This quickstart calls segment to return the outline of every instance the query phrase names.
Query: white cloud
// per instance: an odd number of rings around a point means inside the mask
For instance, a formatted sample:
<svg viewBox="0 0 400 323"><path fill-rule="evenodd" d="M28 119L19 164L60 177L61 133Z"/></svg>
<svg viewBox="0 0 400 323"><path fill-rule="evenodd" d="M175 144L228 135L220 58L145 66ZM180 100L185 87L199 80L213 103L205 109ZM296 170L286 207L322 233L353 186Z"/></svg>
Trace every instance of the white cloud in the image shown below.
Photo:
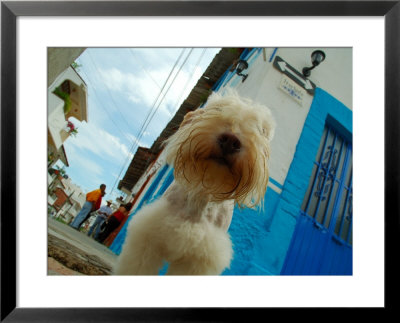
<svg viewBox="0 0 400 323"><path fill-rule="evenodd" d="M76 120L72 120L78 129L78 134L74 137L68 138L68 144L77 148L84 150L88 150L92 152L100 157L108 159L115 159L126 158L128 155L133 158L133 154L129 150L127 146L121 142L121 139L107 132L93 124L84 122L80 123ZM132 140L135 137L131 136Z"/></svg>
<svg viewBox="0 0 400 323"><path fill-rule="evenodd" d="M129 95L128 96L128 100L134 103L140 103L141 100L140 97L137 96L133 94Z"/></svg>
<svg viewBox="0 0 400 323"><path fill-rule="evenodd" d="M82 56L84 77L89 77L87 81L89 92L89 123L72 120L78 128L78 135L68 139L65 146L71 167L78 168L87 173L81 176L77 175L75 180L83 186L92 186L100 181L106 181L111 190L116 181L119 173L122 167L133 158L133 154L136 150L137 132L141 127L145 117L153 106L156 99L182 49L178 48L174 49L158 48L156 49L127 49L135 53L133 55L123 48L116 52L110 49L88 49L93 59L87 59L87 55ZM202 60L203 67L195 66L203 50L195 49L190 57L170 88L170 83L177 73L176 68L164 89L169 91L140 139L139 146L150 147L192 89L202 74L206 66L216 53L217 49L208 49ZM85 152L95 153L95 157L87 161ZM189 52L187 48L182 58ZM182 65L182 59L177 66Z"/></svg>
<svg viewBox="0 0 400 323"><path fill-rule="evenodd" d="M141 71L137 73L124 70L119 70L115 68L99 68L100 78L109 90L118 92L118 95L123 95L130 101L136 104L140 103L144 104L147 108L158 108L157 113L161 113L166 117L171 118L184 99L185 99L202 74L202 69L189 60L178 73L178 69L182 64L188 50L173 71L160 96L160 88L154 83L155 79L162 87L167 80L173 66L165 64L157 65L157 68L153 68L149 65L148 73ZM197 61L198 55L194 54L193 57ZM158 60L154 60L158 63L161 60L159 55ZM170 86L173 80L172 86Z"/></svg>
<svg viewBox="0 0 400 323"><path fill-rule="evenodd" d="M74 182L78 181L82 187L85 192L89 191L91 186L97 186L102 180L104 172L104 164L98 160L92 160L88 158L86 154L79 152L75 146L70 144L69 145L69 140L64 144L68 161L69 161L70 166L66 171L69 176L71 171L70 167L71 167L76 170L71 172L77 174L77 172L82 175L80 177L74 176L70 179ZM86 174L87 179L84 184L80 181Z"/></svg>
<svg viewBox="0 0 400 323"><path fill-rule="evenodd" d="M127 98L133 102L137 103L142 102L147 106L151 106L159 90L158 89L157 85L155 85L153 81L144 74L135 74L130 72L126 72L119 70L115 68L108 69L104 69L100 68L100 77L107 87L110 90L118 92L119 95L123 95Z"/></svg>

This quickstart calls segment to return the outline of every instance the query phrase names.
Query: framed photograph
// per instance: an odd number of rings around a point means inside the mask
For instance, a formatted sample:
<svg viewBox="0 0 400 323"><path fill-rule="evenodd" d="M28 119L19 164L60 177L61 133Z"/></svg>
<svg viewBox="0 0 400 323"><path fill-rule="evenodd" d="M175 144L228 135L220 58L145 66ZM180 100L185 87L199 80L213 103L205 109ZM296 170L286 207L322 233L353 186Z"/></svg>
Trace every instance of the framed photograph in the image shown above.
<svg viewBox="0 0 400 323"><path fill-rule="evenodd" d="M393 269L399 243L398 187L399 109L400 5L398 1L107 1L72 2L43 1L3 1L1 6L1 320L8 322L32 321L81 322L92 320L103 322L144 321L231 321L238 315L258 315L271 308L384 308L389 311L395 307L393 295L399 284ZM279 271L268 270L255 263L244 269L234 263L224 276L103 276L108 269L93 276L71 275L48 275L47 263L48 247L48 176L49 152L47 148L49 106L48 91L52 78L49 72L50 51L55 48L64 48L85 49L87 61L100 73L95 49L137 48L156 51L162 48L184 49L196 48L201 58L207 48L224 48L223 55L236 57L234 70L221 76L211 86L214 92L225 94L224 86L246 91L268 102L268 85L298 110L291 117L301 119L303 111L311 105L310 92L314 97L313 108L335 131L322 127L318 142L325 137L325 143L315 147L317 151L337 148L338 157L346 182L330 193L347 197L335 207L351 210L345 221L345 215L332 227L337 245L351 244L352 254L344 256L331 277L327 268L316 275L278 257L279 250L268 250L271 266L279 267ZM280 155L280 163L272 164L273 174L278 174L280 168L290 168L281 181L278 175L270 177L269 188L289 195L297 188L296 180L308 186L311 206L323 178L314 170L314 181L303 179L302 169L294 170L294 163L284 166L284 159L301 160L300 140L292 155L273 146ZM352 110L338 121L335 112L343 108L311 82L307 82L307 75L317 74L324 64L332 68L320 77L340 85L344 96L341 101ZM72 75L79 66L78 60L67 83L52 90L60 99L66 90L71 96L84 93L77 74ZM270 72L264 81L265 89L259 91L254 77L260 69L258 64L269 61ZM160 167L153 172L161 191L167 188L170 170ZM251 238L237 226L232 234L239 248ZM275 226L284 227L277 213L262 224L266 232ZM298 241L289 237L291 254L304 253ZM299 61L312 61L312 65L296 72L293 62ZM114 253L119 254L121 246L113 236L108 245ZM283 124L295 124L273 107L273 112ZM109 73L110 86L117 86L123 77ZM65 131L74 135L81 130L69 121ZM324 220L314 220L313 227L323 232ZM302 128L315 127L315 116L312 124L302 121ZM354 161L354 200L352 196L352 165ZM321 187L319 199L331 198L323 192ZM311 248L322 239L307 241ZM342 71L347 71L348 79L339 79ZM118 53L104 57L119 60ZM333 55L344 59L331 63ZM253 217L246 214L249 228ZM354 235L351 228L354 207ZM141 53L130 50L128 54L134 56ZM159 86L158 79L152 78L151 82ZM85 78L93 78L86 69ZM155 199L154 189L148 200ZM355 137L349 145L348 135ZM91 91L92 98L101 95ZM130 97L131 102L137 102L138 98Z"/></svg>

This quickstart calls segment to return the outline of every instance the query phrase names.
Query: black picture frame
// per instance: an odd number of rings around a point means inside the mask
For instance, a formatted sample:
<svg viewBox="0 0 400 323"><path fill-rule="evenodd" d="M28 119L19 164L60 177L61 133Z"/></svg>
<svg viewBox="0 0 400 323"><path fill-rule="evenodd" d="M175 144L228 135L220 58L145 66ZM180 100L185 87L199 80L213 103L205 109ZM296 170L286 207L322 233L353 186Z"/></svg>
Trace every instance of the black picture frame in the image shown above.
<svg viewBox="0 0 400 323"><path fill-rule="evenodd" d="M265 309L191 308L124 308L74 308L16 308L16 276L16 161L16 54L16 20L18 16L384 16L385 22L385 191L385 311L395 310L399 284L398 274L394 271L399 253L399 236L400 226L399 213L400 147L399 143L400 77L400 0L395 1L98 1L67 2L51 1L5 1L1 3L1 321L12 322L84 322L88 321L105 322L149 321L235 321L243 315L250 319L264 314ZM382 312L378 308L378 314L381 319Z"/></svg>

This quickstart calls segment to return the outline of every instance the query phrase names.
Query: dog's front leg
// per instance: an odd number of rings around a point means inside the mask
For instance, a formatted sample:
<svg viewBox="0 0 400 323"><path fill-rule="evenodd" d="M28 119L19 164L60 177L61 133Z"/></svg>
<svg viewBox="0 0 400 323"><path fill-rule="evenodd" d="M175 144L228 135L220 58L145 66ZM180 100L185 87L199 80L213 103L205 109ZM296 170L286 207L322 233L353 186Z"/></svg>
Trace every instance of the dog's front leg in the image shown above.
<svg viewBox="0 0 400 323"><path fill-rule="evenodd" d="M162 268L163 262L162 258L156 253L152 246L138 243L129 250L125 252L126 249L124 249L119 258L119 260L114 272L117 275L158 275L160 269Z"/></svg>
<svg viewBox="0 0 400 323"><path fill-rule="evenodd" d="M115 275L158 275L159 271L163 266L162 249L160 248L159 237L158 235L160 222L157 218L157 214L160 213L158 208L151 207L146 207L134 217L129 225L126 239L121 253L114 271Z"/></svg>

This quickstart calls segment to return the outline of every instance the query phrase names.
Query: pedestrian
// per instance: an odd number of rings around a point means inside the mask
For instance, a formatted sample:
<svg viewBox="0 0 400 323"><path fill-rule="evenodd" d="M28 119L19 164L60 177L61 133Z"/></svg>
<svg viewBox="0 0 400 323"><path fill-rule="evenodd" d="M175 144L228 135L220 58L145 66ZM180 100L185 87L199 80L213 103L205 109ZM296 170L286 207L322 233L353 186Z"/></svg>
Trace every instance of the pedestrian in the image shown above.
<svg viewBox="0 0 400 323"><path fill-rule="evenodd" d="M102 196L106 195L105 194L106 185L105 184L101 184L99 189L97 189L86 194L86 200L82 208L70 225L74 228L78 230L79 230L80 226L90 217L90 213L100 208Z"/></svg>
<svg viewBox="0 0 400 323"><path fill-rule="evenodd" d="M102 206L97 212L97 216L93 224L90 228L87 236L91 236L94 230L96 229L94 236L96 239L100 231L100 228L103 222L112 214L112 211L111 206L112 202L111 200L107 200L107 205Z"/></svg>
<svg viewBox="0 0 400 323"><path fill-rule="evenodd" d="M110 233L116 229L129 213L130 209L131 209L133 204L132 203L128 203L120 206L117 211L116 211L102 224L103 228L96 239L98 242L102 243L110 234Z"/></svg>
<svg viewBox="0 0 400 323"><path fill-rule="evenodd" d="M94 205L93 211L89 212L85 218L83 220L80 225L80 228L86 222L84 230L85 229L86 231L89 224L88 222L87 224L87 220L93 215L95 216L95 211L99 209L101 206L102 198L105 194L105 192L102 192L96 203Z"/></svg>

